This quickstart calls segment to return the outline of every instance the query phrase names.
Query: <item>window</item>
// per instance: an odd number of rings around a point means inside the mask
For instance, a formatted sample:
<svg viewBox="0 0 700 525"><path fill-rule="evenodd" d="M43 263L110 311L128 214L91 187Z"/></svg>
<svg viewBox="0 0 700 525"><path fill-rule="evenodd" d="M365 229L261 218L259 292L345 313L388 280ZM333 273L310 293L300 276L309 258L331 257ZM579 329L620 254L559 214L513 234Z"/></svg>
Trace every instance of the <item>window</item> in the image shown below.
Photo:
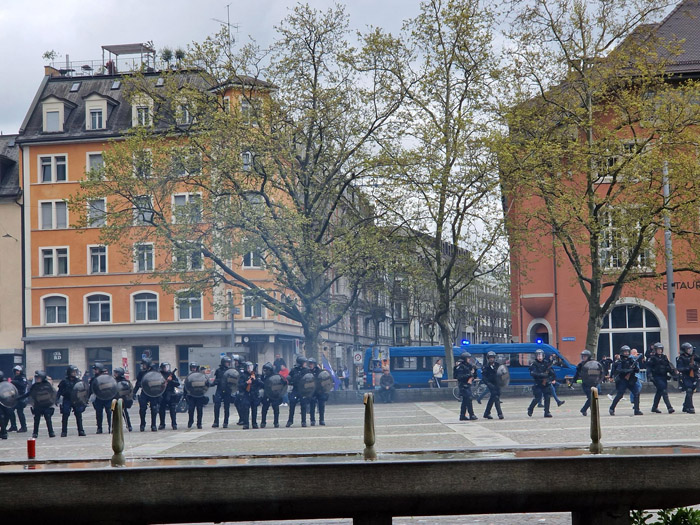
<svg viewBox="0 0 700 525"><path fill-rule="evenodd" d="M45 121L45 126L44 131L49 132L56 132L61 131L59 123L59 111L47 111L45 115L46 120Z"/></svg>
<svg viewBox="0 0 700 525"><path fill-rule="evenodd" d="M242 169L245 171L249 171L252 169L253 161L253 156L251 152L250 151L246 151L241 154L242 164Z"/></svg>
<svg viewBox="0 0 700 525"><path fill-rule="evenodd" d="M223 98L223 108L225 113L230 114L231 110L230 101L230 97L227 96Z"/></svg>
<svg viewBox="0 0 700 525"><path fill-rule="evenodd" d="M154 249L152 244L137 244L134 249L135 255L135 272L149 272L154 270Z"/></svg>
<svg viewBox="0 0 700 525"><path fill-rule="evenodd" d="M201 270L203 266L203 259L201 249L196 243L192 243L189 245L177 248L174 251L174 261L176 270L181 271L194 271Z"/></svg>
<svg viewBox="0 0 700 525"><path fill-rule="evenodd" d="M67 324L67 299L63 297L53 296L44 298L44 324Z"/></svg>
<svg viewBox="0 0 700 525"><path fill-rule="evenodd" d="M157 307L158 300L156 294L144 292L133 295L134 301L134 317L135 321L156 321L158 318L158 305Z"/></svg>
<svg viewBox="0 0 700 525"><path fill-rule="evenodd" d="M87 360L87 365L90 366L98 362L102 364L107 368L109 375L113 374L112 373L112 347L100 347L96 348L86 348Z"/></svg>
<svg viewBox="0 0 700 525"><path fill-rule="evenodd" d="M90 125L89 129L94 130L104 129L103 120L103 113L102 109L97 108L90 110Z"/></svg>
<svg viewBox="0 0 700 525"><path fill-rule="evenodd" d="M256 298L252 296L248 295L243 297L244 305L244 317L249 318L257 317L258 318L262 318L263 314L263 310L262 303Z"/></svg>
<svg viewBox="0 0 700 525"><path fill-rule="evenodd" d="M611 357L618 352L623 343L637 349L640 354L644 354L649 347L655 343L660 342L661 332L659 320L652 311L637 304L626 304L614 307L612 311L604 317L603 323L599 337L597 359L604 357Z"/></svg>
<svg viewBox="0 0 700 525"><path fill-rule="evenodd" d="M186 104L180 104L177 109L176 116L176 120L177 124L182 125L188 125L192 123L192 116Z"/></svg>
<svg viewBox="0 0 700 525"><path fill-rule="evenodd" d="M201 222L201 195L197 194L181 194L173 196L173 223L196 223Z"/></svg>
<svg viewBox="0 0 700 525"><path fill-rule="evenodd" d="M172 175L179 177L198 175L201 171L201 155L197 151L179 147L181 148L173 148L171 155L171 171Z"/></svg>
<svg viewBox="0 0 700 525"><path fill-rule="evenodd" d="M243 267L248 268L261 268L263 263L261 255L259 251L255 250L248 253L243 256Z"/></svg>
<svg viewBox="0 0 700 525"><path fill-rule="evenodd" d="M146 126L150 125L150 112L148 106L136 106L136 125L141 126Z"/></svg>
<svg viewBox="0 0 700 525"><path fill-rule="evenodd" d="M119 80L114 80L110 88L112 90L117 90L119 89L121 85L121 81Z"/></svg>
<svg viewBox="0 0 700 525"><path fill-rule="evenodd" d="M93 171L91 170L99 171L104 168L104 162L102 153L87 153L87 171Z"/></svg>
<svg viewBox="0 0 700 525"><path fill-rule="evenodd" d="M134 210L134 225L146 225L151 224L153 217L153 210L150 196L139 196L135 198L133 212Z"/></svg>
<svg viewBox="0 0 700 525"><path fill-rule="evenodd" d="M50 276L67 275L69 266L68 261L68 248L40 248L41 260L41 276Z"/></svg>
<svg viewBox="0 0 700 525"><path fill-rule="evenodd" d="M403 357L396 357L395 359L393 368L396 370L418 370L417 357L405 356Z"/></svg>
<svg viewBox="0 0 700 525"><path fill-rule="evenodd" d="M88 206L87 227L103 227L106 223L106 199L101 199L89 200Z"/></svg>
<svg viewBox="0 0 700 525"><path fill-rule="evenodd" d="M629 218L625 217L624 210L608 210L601 215L601 239L599 249L600 265L607 269L620 269L627 265L631 243L635 243L641 234L639 222L630 223ZM634 267L641 269L652 267L654 263L653 252L650 246L643 246L632 265Z"/></svg>
<svg viewBox="0 0 700 525"><path fill-rule="evenodd" d="M107 273L107 246L91 246L89 248L90 262L89 273L93 274L100 273Z"/></svg>
<svg viewBox="0 0 700 525"><path fill-rule="evenodd" d="M88 323L97 323L110 322L111 317L110 298L109 296L101 294L87 296L87 305Z"/></svg>
<svg viewBox="0 0 700 525"><path fill-rule="evenodd" d="M177 303L179 318L181 320L187 320L202 319L202 300L200 294L194 294L187 292L179 295L177 299Z"/></svg>
<svg viewBox="0 0 700 525"><path fill-rule="evenodd" d="M39 156L40 172L40 182L45 183L63 182L67 181L67 170L66 155L53 155L51 156Z"/></svg>
<svg viewBox="0 0 700 525"><path fill-rule="evenodd" d="M150 178L152 175L152 154L150 150L142 150L134 153L134 173L136 177L143 178Z"/></svg>
<svg viewBox="0 0 700 525"><path fill-rule="evenodd" d="M81 83L79 82L75 82L71 85L70 92L77 92L79 89L81 85Z"/></svg>
<svg viewBox="0 0 700 525"><path fill-rule="evenodd" d="M44 363L43 367L49 377L58 379L64 377L67 365L69 364L69 351L66 347L59 349L43 349Z"/></svg>

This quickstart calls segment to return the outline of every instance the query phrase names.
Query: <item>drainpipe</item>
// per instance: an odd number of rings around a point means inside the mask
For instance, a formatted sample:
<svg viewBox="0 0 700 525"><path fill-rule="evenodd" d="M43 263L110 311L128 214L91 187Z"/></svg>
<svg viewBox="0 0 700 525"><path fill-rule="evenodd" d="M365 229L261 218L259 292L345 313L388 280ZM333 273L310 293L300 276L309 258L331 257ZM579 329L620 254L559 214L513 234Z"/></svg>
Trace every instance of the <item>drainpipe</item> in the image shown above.
<svg viewBox="0 0 700 525"><path fill-rule="evenodd" d="M555 241L555 236L553 231L552 234L552 243L553 265L553 273L554 295L555 321L555 346L558 350L560 346L559 324L558 309L558 294L557 271L557 263Z"/></svg>

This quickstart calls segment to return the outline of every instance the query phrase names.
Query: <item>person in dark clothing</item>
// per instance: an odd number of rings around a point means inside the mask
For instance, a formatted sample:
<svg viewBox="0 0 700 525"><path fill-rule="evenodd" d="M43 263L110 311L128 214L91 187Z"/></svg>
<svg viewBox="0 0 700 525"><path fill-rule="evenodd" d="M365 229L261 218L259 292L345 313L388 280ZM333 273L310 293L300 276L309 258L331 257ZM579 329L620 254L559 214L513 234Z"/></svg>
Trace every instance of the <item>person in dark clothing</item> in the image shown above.
<svg viewBox="0 0 700 525"><path fill-rule="evenodd" d="M389 369L384 369L380 378L379 385L379 396L383 403L393 403L393 395L395 388L395 381L393 377L390 373Z"/></svg>
<svg viewBox="0 0 700 525"><path fill-rule="evenodd" d="M473 394L471 388L473 380L477 378L477 369L471 362L471 354L467 352L463 352L453 370L454 378L458 380L459 389L462 400L460 410L460 421L469 420L476 420L478 419L473 410ZM465 416L468 410L469 417Z"/></svg>
<svg viewBox="0 0 700 525"><path fill-rule="evenodd" d="M240 404L243 421L242 429L249 429L251 425L253 429L258 429L257 418L257 411L260 401L259 391L265 386L255 370L255 365L251 362L245 362L245 372L239 376L238 389L240 400Z"/></svg>
<svg viewBox="0 0 700 525"><path fill-rule="evenodd" d="M128 431L131 432L132 428L128 411L133 405L133 394L131 396L127 395L130 399L123 398L122 412ZM127 390L133 392L131 387L130 381L125 378L125 370L121 367L116 367L113 371L113 377L118 384L123 383L127 383ZM115 395L115 399L122 397L119 392Z"/></svg>
<svg viewBox="0 0 700 525"><path fill-rule="evenodd" d="M662 343L657 343L653 346L655 353L648 358L647 363L647 369L656 388L656 392L651 409L652 413L662 413L658 408L660 400L663 399L669 413L676 412L671 405L668 393L668 380L672 377L674 370L667 357L664 353L664 347Z"/></svg>
<svg viewBox="0 0 700 525"><path fill-rule="evenodd" d="M232 399L232 394L231 389L223 375L231 368L232 362L231 358L227 356L223 356L220 361L220 365L215 372L215 377L210 386L216 386L216 391L213 397L214 403L214 422L212 428L219 428L219 416L222 403L224 407L224 413L223 428L227 428L230 414L230 406Z"/></svg>
<svg viewBox="0 0 700 525"><path fill-rule="evenodd" d="M273 421L275 429L279 427L279 408L283 398L276 399L272 399L265 394L264 394L262 399L261 428L266 428L266 419L268 410L271 406L273 410ZM266 380L270 378L274 375L278 375L283 383L286 384L287 380L281 375L275 374L273 365L268 362L263 366L261 379L264 385Z"/></svg>
<svg viewBox="0 0 700 525"><path fill-rule="evenodd" d="M12 413L12 409L8 408L1 404L0 405L0 439L8 439L8 432L7 427ZM4 372L0 369L0 383L5 382Z"/></svg>
<svg viewBox="0 0 700 525"><path fill-rule="evenodd" d="M501 409L500 396L501 391L498 381L498 369L500 365L496 361L496 353L490 350L487 354L487 359L482 368L482 378L488 389L490 396L483 417L486 419L493 419L491 415L491 409L495 406L499 419L504 419L504 417Z"/></svg>
<svg viewBox="0 0 700 525"><path fill-rule="evenodd" d="M31 397L33 401L34 405L31 409L34 416L34 425L32 437L37 438L41 419L43 417L46 424L49 437L51 438L55 437L51 418L54 412L55 392L52 385L48 382L46 372L42 370L36 370L34 377L34 381L30 388L19 398L24 399ZM48 395L52 390L54 395ZM54 400L49 402L49 397Z"/></svg>
<svg viewBox="0 0 700 525"><path fill-rule="evenodd" d="M317 387L310 399L310 422L311 426L315 426L315 409L318 408L319 422L319 426L325 426L325 410L326 402L328 399L328 394L319 387L318 375L323 371L323 368L319 367L316 361L313 359L313 367L309 368L316 378L316 383Z"/></svg>
<svg viewBox="0 0 700 525"><path fill-rule="evenodd" d="M535 407L542 398L544 402L544 417L549 418L553 417L550 411L551 393L551 384L555 377L551 362L544 360L544 350L538 349L535 353L535 360L530 366L529 370L534 382L533 389L533 399L528 408L527 412L528 416L532 416Z"/></svg>
<svg viewBox="0 0 700 525"><path fill-rule="evenodd" d="M273 369L274 373L279 373L283 366L287 367L286 361L282 358L281 354L275 354L275 359L273 363Z"/></svg>
<svg viewBox="0 0 700 525"><path fill-rule="evenodd" d="M17 402L10 414L10 431L16 431L19 433L27 432L26 420L24 412L24 408L26 407L26 402L22 400ZM26 393L28 385L27 379L23 372L23 369L21 365L16 365L13 369L14 374L11 380L12 383L18 391L18 396L21 396ZM19 423L19 429L17 426L17 420Z"/></svg>
<svg viewBox="0 0 700 525"><path fill-rule="evenodd" d="M603 367L604 378L604 382L606 382L610 380L610 374L613 361L608 355L600 360L600 362Z"/></svg>
<svg viewBox="0 0 700 525"><path fill-rule="evenodd" d="M572 383L576 383L581 378L583 391L586 396L586 401L580 410L582 415L586 416L592 400L591 397L592 395L591 388L600 386L595 381L591 381L590 375L584 373L584 368L587 364L592 362L592 353L586 349L580 353L581 359L579 364L577 365L575 374L572 379ZM599 368L600 377L597 379L602 380L604 373L603 365L599 363L600 367Z"/></svg>
<svg viewBox="0 0 700 525"><path fill-rule="evenodd" d="M82 419L82 414L85 409L85 405L80 402L73 403L71 394L75 385L82 382L78 375L78 368L72 365L67 367L66 376L59 384L57 394L57 404L59 398L63 398L59 405L62 416L62 424L61 437L67 437L67 427L70 414L73 411L75 418L79 436L85 436Z"/></svg>
<svg viewBox="0 0 700 525"><path fill-rule="evenodd" d="M97 428L96 434L103 434L103 421L105 414L108 425L108 432L111 433L111 400L103 400L96 397L95 398L92 404L95 411ZM95 394L95 386L93 383L96 377L108 374L108 370L100 363L95 363L92 368L94 374L89 383L89 390L91 394Z"/></svg>
<svg viewBox="0 0 700 525"><path fill-rule="evenodd" d="M680 380L680 386L685 392L685 397L683 405L683 412L693 414L695 413L693 402L693 394L697 386L699 369L698 365L695 361L695 357L692 345L686 342L681 345L681 353L678 358L676 368L681 375Z"/></svg>
<svg viewBox="0 0 700 525"><path fill-rule="evenodd" d="M160 421L159 430L165 429L165 418L166 410L170 413L171 425L173 430L177 430L177 407L180 397L176 391L176 387L180 387L180 382L174 370L172 372L170 363L164 362L160 364L160 372L166 381L166 388L159 403L159 417Z"/></svg>
<svg viewBox="0 0 700 525"><path fill-rule="evenodd" d="M615 379L617 393L609 409L609 415L615 416L615 409L618 403L624 396L626 389L635 394L637 378L636 374L639 370L638 364L635 359L630 357L630 347L624 344L621 348L621 355L620 360L614 363L612 373ZM640 398L639 392L634 397L634 415L644 415L639 408Z"/></svg>
<svg viewBox="0 0 700 525"><path fill-rule="evenodd" d="M301 426L306 428L306 416L309 403L309 399L301 395L301 381L303 377L308 371L306 357L299 355L296 359L296 364L289 373L289 381L293 388L290 398L288 419L286 427L292 427L296 404L300 404L301 417L302 421Z"/></svg>
<svg viewBox="0 0 700 525"><path fill-rule="evenodd" d="M194 423L195 411L197 416L197 428L202 430L203 408L206 404L208 399L205 395L197 396L191 395L191 393L187 391L188 382L186 380L185 385L185 392L188 409L188 422L187 427L188 429L192 427ZM198 373L202 373L197 362L189 362L189 374Z"/></svg>
<svg viewBox="0 0 700 525"><path fill-rule="evenodd" d="M156 424L158 415L158 409L160 400L160 396L156 397L148 396L143 390L138 398L139 402L140 428L141 432L145 431L146 421L146 413L150 406L151 426L151 431L156 432L158 428ZM136 396L141 388L142 381L145 375L151 371L156 372L155 366L150 358L143 358L141 364L141 369L138 374L134 388L133 395Z"/></svg>

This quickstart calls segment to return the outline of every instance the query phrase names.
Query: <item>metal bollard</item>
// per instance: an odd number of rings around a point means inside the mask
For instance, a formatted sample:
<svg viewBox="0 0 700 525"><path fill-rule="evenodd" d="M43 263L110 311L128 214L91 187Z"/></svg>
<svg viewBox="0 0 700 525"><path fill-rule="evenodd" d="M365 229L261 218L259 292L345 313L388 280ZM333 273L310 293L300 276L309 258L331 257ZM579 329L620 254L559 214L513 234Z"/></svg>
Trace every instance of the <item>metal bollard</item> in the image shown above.
<svg viewBox="0 0 700 525"><path fill-rule="evenodd" d="M365 393L364 396L365 411L364 424L364 444L365 442L364 456L365 460L376 460L377 456L375 448L374 449L375 441L374 412L373 403L374 405L374 397L373 393Z"/></svg>
<svg viewBox="0 0 700 525"><path fill-rule="evenodd" d="M112 448L114 453L110 462L112 467L125 467L126 465L125 457L123 453L124 447L123 413L123 399L112 400Z"/></svg>
<svg viewBox="0 0 700 525"><path fill-rule="evenodd" d="M594 454L601 454L603 451L603 447L601 442L602 430L600 420L600 414L598 390L596 387L591 387L591 422L590 433L592 442L589 447L590 452Z"/></svg>

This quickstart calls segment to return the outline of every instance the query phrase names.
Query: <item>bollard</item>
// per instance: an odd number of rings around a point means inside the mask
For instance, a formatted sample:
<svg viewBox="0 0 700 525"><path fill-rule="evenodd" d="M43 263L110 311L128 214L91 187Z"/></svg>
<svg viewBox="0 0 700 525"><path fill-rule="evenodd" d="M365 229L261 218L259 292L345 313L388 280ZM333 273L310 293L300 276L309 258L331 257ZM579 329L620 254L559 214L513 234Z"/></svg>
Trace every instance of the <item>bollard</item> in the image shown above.
<svg viewBox="0 0 700 525"><path fill-rule="evenodd" d="M601 442L602 432L600 420L600 415L598 391L597 387L591 387L591 422L590 433L592 442L589 447L590 452L594 454L601 454L603 451L603 447Z"/></svg>
<svg viewBox="0 0 700 525"><path fill-rule="evenodd" d="M29 438L27 441L27 455L28 459L35 459L36 455L36 440L33 438Z"/></svg>
<svg viewBox="0 0 700 525"><path fill-rule="evenodd" d="M364 444L365 442L364 456L365 460L377 460L377 455L374 447L375 441L374 412L373 404L374 400L374 393L365 393L364 396L365 411L364 426Z"/></svg>
<svg viewBox="0 0 700 525"><path fill-rule="evenodd" d="M110 462L112 467L122 467L126 466L125 456L123 455L124 446L123 413L123 399L117 399L112 401L112 448L114 453Z"/></svg>

